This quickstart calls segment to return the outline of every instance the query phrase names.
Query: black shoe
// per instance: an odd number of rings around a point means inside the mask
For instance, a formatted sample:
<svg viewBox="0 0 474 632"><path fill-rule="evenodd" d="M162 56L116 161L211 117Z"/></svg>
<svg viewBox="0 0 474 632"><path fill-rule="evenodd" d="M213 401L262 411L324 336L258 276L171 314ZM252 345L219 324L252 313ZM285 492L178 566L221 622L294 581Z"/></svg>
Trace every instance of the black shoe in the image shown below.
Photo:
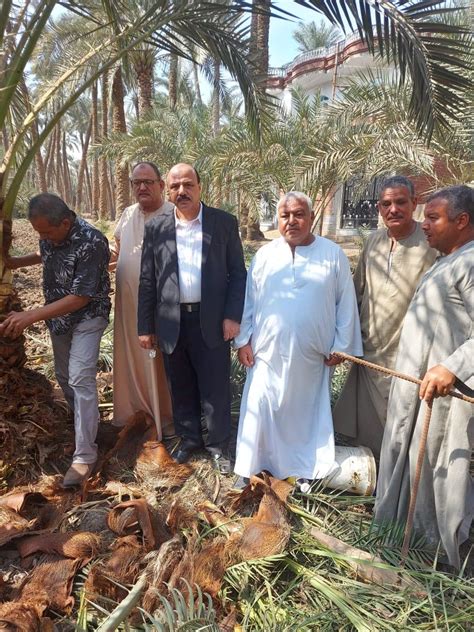
<svg viewBox="0 0 474 632"><path fill-rule="evenodd" d="M196 452L202 449L202 446L190 445L185 444L181 444L176 452L177 453L172 454L173 459L179 464L182 464L188 462L192 455Z"/></svg>

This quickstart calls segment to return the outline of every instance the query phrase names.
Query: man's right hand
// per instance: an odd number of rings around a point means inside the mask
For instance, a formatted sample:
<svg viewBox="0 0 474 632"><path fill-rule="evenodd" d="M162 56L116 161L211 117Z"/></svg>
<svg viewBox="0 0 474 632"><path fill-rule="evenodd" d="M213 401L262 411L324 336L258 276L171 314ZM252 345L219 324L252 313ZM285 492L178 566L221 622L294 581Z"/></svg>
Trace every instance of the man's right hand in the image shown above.
<svg viewBox="0 0 474 632"><path fill-rule="evenodd" d="M41 258L40 253L31 253L27 255L19 256L12 257L7 253L3 253L3 262L6 268L13 270L23 267L27 267L32 265L41 264Z"/></svg>
<svg viewBox="0 0 474 632"><path fill-rule="evenodd" d="M240 363L246 367L249 368L253 367L254 363L254 357L252 349L251 344L247 344L242 347L238 349L238 358Z"/></svg>
<svg viewBox="0 0 474 632"><path fill-rule="evenodd" d="M155 348L156 344L156 336L152 334L150 335L140 335L139 338L139 344L141 348L146 349L151 349Z"/></svg>

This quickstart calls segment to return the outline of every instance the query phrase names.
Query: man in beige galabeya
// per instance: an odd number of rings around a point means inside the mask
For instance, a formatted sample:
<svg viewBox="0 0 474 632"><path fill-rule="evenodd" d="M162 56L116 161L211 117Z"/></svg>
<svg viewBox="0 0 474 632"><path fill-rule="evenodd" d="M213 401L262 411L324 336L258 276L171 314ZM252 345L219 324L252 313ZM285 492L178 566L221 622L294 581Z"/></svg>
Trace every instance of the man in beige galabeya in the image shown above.
<svg viewBox="0 0 474 632"><path fill-rule="evenodd" d="M114 394L114 425L123 426L132 415L141 410L152 416L157 427L158 439L173 432L171 401L164 370L162 354L158 349L150 351L140 348L137 337L137 309L141 254L145 225L154 218L174 206L163 198L164 182L157 166L150 162L141 162L134 167L131 178L131 183L137 203L125 209L115 228L115 252L112 256L117 259L116 276L116 289L114 327L114 367L113 372Z"/></svg>
<svg viewBox="0 0 474 632"><path fill-rule="evenodd" d="M406 312L421 278L434 261L438 253L427 243L420 224L412 218L417 205L413 183L405 176L393 176L384 181L379 197L378 206L384 225L367 239L354 274L354 281L358 303L365 360L394 369L401 331ZM386 417L391 377L358 365L353 365L333 412L335 431L349 438L351 444L368 446L379 457Z"/></svg>

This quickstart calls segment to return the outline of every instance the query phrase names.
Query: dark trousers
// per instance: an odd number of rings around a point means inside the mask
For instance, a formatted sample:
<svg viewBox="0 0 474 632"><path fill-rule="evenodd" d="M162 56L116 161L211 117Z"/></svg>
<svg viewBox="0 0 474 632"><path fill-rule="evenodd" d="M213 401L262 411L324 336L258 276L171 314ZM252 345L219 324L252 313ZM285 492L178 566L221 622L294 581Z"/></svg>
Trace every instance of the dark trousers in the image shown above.
<svg viewBox="0 0 474 632"><path fill-rule="evenodd" d="M174 425L177 435L181 437L184 445L196 447L203 445L201 430L201 415L205 419L208 431L207 448L215 448L226 449L231 429L230 404L230 344L224 341L217 348L209 349L205 344L201 333L199 312L189 312L181 311L180 333L176 347L172 354L163 354L165 366L169 382L173 408Z"/></svg>

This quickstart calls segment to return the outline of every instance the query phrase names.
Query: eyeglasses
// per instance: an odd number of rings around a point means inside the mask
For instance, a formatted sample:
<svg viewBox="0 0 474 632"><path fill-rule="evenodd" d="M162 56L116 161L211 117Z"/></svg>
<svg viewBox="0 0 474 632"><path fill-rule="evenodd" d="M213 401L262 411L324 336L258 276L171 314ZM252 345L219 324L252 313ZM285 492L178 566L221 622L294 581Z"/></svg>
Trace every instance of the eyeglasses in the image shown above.
<svg viewBox="0 0 474 632"><path fill-rule="evenodd" d="M154 179L130 179L130 183L131 183L133 187L139 188L142 184L148 187L159 181L160 180Z"/></svg>

